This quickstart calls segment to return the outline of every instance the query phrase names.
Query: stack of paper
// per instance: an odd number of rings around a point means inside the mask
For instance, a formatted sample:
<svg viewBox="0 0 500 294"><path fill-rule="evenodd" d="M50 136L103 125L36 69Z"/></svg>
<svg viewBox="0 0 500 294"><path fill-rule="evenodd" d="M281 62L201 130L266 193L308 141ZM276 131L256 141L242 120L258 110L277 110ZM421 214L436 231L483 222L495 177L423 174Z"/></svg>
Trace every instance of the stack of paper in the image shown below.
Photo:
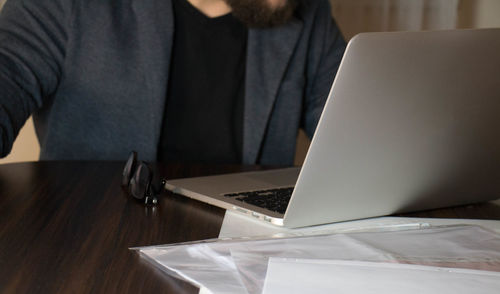
<svg viewBox="0 0 500 294"><path fill-rule="evenodd" d="M500 276L500 236L496 233L476 226L450 226L408 230L367 232L271 239L218 241L193 244L139 248L141 254L168 272L172 272L200 287L205 287L214 293L304 293L298 289L307 289L311 293L379 293L383 291L390 293L471 293L470 289L474 289L473 293L498 293ZM445 288L454 292L443 292ZM408 287L403 292L402 287Z"/></svg>

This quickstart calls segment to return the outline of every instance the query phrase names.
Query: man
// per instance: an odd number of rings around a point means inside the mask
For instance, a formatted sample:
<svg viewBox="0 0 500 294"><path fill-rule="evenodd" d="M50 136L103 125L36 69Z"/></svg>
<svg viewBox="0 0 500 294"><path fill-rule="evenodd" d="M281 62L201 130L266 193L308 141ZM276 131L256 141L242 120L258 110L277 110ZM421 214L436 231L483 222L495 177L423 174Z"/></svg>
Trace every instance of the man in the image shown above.
<svg viewBox="0 0 500 294"><path fill-rule="evenodd" d="M346 45L331 18L328 0L72 0L8 0L0 16L0 150L2 157L9 153L15 137L27 118L33 113L43 160L66 159L124 160L131 150L136 150L144 160L191 161L256 164L292 164L297 130L302 127L312 136Z"/></svg>

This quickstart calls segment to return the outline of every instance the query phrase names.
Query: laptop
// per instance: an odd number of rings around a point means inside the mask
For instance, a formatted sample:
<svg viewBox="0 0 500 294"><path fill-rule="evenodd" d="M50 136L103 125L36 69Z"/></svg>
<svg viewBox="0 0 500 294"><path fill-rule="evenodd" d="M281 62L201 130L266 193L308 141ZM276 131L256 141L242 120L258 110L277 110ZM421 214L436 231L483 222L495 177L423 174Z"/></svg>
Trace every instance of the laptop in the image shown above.
<svg viewBox="0 0 500 294"><path fill-rule="evenodd" d="M293 168L171 180L164 185L168 190L279 226L300 227L487 201L500 198L500 29L420 32L364 33L354 37L349 43L333 85L302 168Z"/></svg>

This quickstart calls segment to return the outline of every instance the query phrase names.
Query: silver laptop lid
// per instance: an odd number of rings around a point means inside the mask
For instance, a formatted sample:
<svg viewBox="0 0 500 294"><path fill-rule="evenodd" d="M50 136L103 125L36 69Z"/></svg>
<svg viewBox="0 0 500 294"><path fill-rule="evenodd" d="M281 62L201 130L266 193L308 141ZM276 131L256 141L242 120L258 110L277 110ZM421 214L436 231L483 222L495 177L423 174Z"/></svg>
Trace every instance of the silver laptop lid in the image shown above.
<svg viewBox="0 0 500 294"><path fill-rule="evenodd" d="M373 33L360 34L351 40L334 83L284 219L285 226L295 227L377 216L412 210L417 210L484 201L500 197L500 29L425 32Z"/></svg>

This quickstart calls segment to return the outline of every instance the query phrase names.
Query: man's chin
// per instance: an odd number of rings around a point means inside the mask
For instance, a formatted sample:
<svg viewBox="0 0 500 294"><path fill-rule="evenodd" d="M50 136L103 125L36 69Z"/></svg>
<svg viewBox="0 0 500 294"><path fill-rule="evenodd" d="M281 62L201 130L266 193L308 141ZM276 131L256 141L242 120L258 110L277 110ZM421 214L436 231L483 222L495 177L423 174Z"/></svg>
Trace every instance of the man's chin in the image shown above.
<svg viewBox="0 0 500 294"><path fill-rule="evenodd" d="M265 28L274 27L286 24L293 16L299 0L225 0L232 9L232 14L250 28Z"/></svg>

